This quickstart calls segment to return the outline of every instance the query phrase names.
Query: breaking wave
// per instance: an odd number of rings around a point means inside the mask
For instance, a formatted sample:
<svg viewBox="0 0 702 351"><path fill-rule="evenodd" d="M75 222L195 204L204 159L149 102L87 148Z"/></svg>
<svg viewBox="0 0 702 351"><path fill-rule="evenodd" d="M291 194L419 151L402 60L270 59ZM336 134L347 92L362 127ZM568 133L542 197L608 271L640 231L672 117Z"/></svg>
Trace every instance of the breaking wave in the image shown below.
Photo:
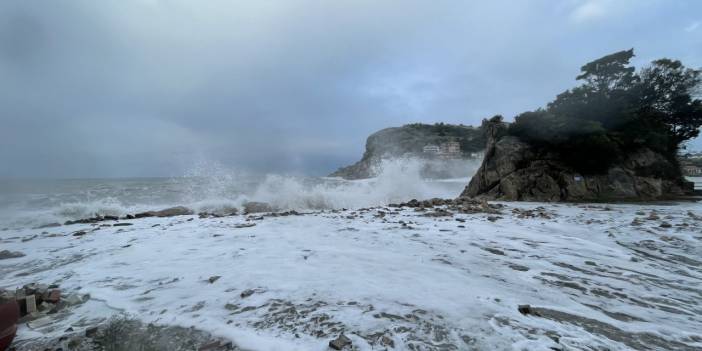
<svg viewBox="0 0 702 351"><path fill-rule="evenodd" d="M378 176L370 179L349 181L338 178L323 178L311 184L304 180L276 175L268 175L253 195L253 199L267 202L277 207L285 209L308 209L353 208L366 207L404 201L414 198L447 197L455 197L466 183L441 183L421 178L420 173L424 163L416 159L390 159L382 162L377 171Z"/></svg>
<svg viewBox="0 0 702 351"><path fill-rule="evenodd" d="M448 179L426 179L421 176L425 163L422 159L400 158L383 160L375 167L376 178L360 180L349 180L325 177L301 177L272 174L261 177L227 169L217 164L198 164L183 177L167 178L110 180L60 181L47 185L44 192L34 190L30 192L8 194L8 200L0 201L0 221L11 227L28 227L101 215L121 216L126 214L180 205L186 206L197 212L229 212L249 201L267 202L275 208L283 210L312 210L368 207L410 200L437 197L446 198L457 197L479 165L479 161L465 161L465 177Z"/></svg>

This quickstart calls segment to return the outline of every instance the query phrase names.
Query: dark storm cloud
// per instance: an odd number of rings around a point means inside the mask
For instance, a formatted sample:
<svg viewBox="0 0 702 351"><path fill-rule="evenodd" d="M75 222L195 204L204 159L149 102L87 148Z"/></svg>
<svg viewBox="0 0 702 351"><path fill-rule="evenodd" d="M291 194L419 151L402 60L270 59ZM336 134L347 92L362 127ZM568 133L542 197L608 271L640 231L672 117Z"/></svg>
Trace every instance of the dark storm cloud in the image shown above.
<svg viewBox="0 0 702 351"><path fill-rule="evenodd" d="M497 112L509 117L523 110L537 108L569 86L582 63L610 52L635 46L638 65L662 56L676 57L693 66L702 66L702 6L698 2L618 1L446 2L406 1L298 1L262 2L153 0L133 1L21 1L3 1L0 7L0 176L103 176L178 175L202 160L219 162L230 168L323 174L360 156L366 136L377 129L419 121L476 124Z"/></svg>

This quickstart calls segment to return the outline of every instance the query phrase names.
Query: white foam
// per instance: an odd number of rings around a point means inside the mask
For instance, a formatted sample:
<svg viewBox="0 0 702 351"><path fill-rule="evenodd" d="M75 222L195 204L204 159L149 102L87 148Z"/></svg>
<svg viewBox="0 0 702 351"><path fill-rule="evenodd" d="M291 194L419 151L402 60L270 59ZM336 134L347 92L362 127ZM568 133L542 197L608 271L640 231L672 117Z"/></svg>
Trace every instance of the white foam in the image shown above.
<svg viewBox="0 0 702 351"><path fill-rule="evenodd" d="M147 322L193 326L224 336L253 350L324 350L331 336L317 339L302 331L299 339L294 332L278 329L284 321L258 331L253 324L271 315L265 304L277 299L297 304L324 301L316 310L362 334L392 329L405 323L373 316L382 312L402 316L418 309L440 316L432 320L433 325L448 325L458 346L462 334L476 339L475 349L508 350L550 350L552 346L578 350L582 344L598 349L631 350L622 344L572 324L518 314L517 305L529 303L601 321L627 332L647 332L690 345L690 349L702 345L690 338L702 324L702 320L694 313L702 273L694 265L668 262L666 257L693 260L700 256L699 223L687 211L702 212L701 204L685 203L672 206L650 205L608 205L609 210L564 204L519 204L509 207L532 208L544 206L554 219L518 218L508 207L498 222L486 221L485 214L455 215L466 223L426 217L408 208L380 219L371 211L348 217L353 211L266 219L249 228L235 228L246 218L237 216L213 220L185 217L140 219L127 228L104 228L79 238L70 235L78 226L66 226L50 230L66 236L42 236L26 242L11 237L27 237L37 233L31 230L0 232L5 250L25 252L27 256L0 263L7 274L0 286L12 288L31 282L60 282L63 291L88 293L108 305L99 314L125 309ZM45 335L58 337L76 320L95 317L95 306L88 304L71 311L73 316ZM630 226L632 219L654 209L674 227L663 231L658 221L647 221L641 226ZM607 316L602 310L634 316L638 321L629 322ZM235 315L224 306L229 303L254 309ZM397 349L407 349L408 337L397 331ZM593 293L599 290L625 294L607 299ZM261 289L245 299L239 296L244 289ZM23 326L18 338L36 337ZM403 229L399 221L412 222L412 230ZM212 285L206 279L214 274L222 277ZM545 334L560 335L560 346ZM66 263L66 257L83 257L79 262ZM513 270L513 264L529 267L528 271ZM504 254L491 253L484 248L500 249ZM367 349L359 337L353 344ZM354 307L341 302L356 301ZM190 308L203 302L198 311ZM558 281L574 283L563 287ZM682 315L674 309L691 311ZM375 312L364 310L372 305ZM638 252L652 252L650 257Z"/></svg>
<svg viewBox="0 0 702 351"><path fill-rule="evenodd" d="M446 198L452 198L457 196L465 185L464 178L457 181L447 181L439 182L422 178L421 171L425 164L423 160L412 158L397 158L393 159L384 159L375 166L374 172L378 176L368 179L350 181L337 178L326 178L321 182L315 182L311 183L299 178L276 175L268 175L251 196L252 200L268 202L275 207L285 209L325 209L354 208L384 205L389 203L406 201L415 198L421 199L437 197Z"/></svg>

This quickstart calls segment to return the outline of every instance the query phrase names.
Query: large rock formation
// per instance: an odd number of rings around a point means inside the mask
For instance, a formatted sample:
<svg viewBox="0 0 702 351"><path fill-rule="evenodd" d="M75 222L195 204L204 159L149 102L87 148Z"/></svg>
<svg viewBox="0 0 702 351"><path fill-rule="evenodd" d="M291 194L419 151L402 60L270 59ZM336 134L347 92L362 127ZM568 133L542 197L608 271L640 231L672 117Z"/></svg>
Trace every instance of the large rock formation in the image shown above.
<svg viewBox="0 0 702 351"><path fill-rule="evenodd" d="M652 175L651 170L663 166L672 166L665 157L646 148L642 148L625 156L622 161L612 166L604 174L588 175L581 174L564 164L557 153L541 150L512 136L504 136L505 123L497 123L486 126L488 139L485 157L481 166L460 196L500 200L541 201L596 201L619 200L650 200L668 198L686 194L688 184L680 177L669 179Z"/></svg>
<svg viewBox="0 0 702 351"><path fill-rule="evenodd" d="M430 144L438 145L447 141L458 141L464 154L481 151L485 145L485 138L480 127L444 124L411 124L400 127L386 128L374 133L367 138L365 151L361 160L352 165L340 168L329 176L350 179L363 179L375 176L375 169L382 159L421 155L424 147ZM447 168L451 168L451 161L442 164Z"/></svg>

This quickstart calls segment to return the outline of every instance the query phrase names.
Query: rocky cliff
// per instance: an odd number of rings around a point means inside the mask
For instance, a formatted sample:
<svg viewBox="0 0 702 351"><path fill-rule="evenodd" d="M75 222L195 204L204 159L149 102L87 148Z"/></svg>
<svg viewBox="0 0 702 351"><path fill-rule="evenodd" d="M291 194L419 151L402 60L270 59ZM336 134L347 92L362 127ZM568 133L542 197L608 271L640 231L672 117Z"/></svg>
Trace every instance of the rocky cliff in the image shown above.
<svg viewBox="0 0 702 351"><path fill-rule="evenodd" d="M564 164L557 153L541 150L513 136L506 136L504 132L506 127L503 122L486 126L487 142L485 157L481 166L460 196L500 200L541 201L599 201L622 200L651 200L668 198L683 195L688 191L688 184L679 176L661 176L657 170L676 166L660 154L643 147L626 155L603 174L580 174Z"/></svg>
<svg viewBox="0 0 702 351"><path fill-rule="evenodd" d="M329 175L349 179L361 179L373 177L375 172L375 167L382 158L396 158L408 156L422 156L423 147L430 144L439 145L444 142L451 141L456 141L460 143L462 153L467 156L472 152L481 151L485 146L485 138L481 128L469 126L445 124L441 123L432 125L426 124L411 124L400 127L386 128L372 134L367 139L364 153L361 160L352 165L341 168ZM450 166L450 160L446 164Z"/></svg>

